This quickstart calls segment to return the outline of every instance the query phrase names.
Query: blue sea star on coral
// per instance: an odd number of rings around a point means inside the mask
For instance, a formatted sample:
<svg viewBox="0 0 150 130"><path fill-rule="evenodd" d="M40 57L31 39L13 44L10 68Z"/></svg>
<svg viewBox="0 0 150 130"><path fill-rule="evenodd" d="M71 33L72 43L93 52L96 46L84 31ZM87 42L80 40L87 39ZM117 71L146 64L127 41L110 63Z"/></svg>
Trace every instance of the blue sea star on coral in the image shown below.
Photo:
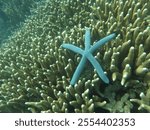
<svg viewBox="0 0 150 130"><path fill-rule="evenodd" d="M93 56L92 53L96 51L100 46L108 42L113 39L113 38L117 36L115 35L117 34L113 33L105 37L98 41L92 46L91 44L90 29L88 28L86 28L85 37L85 50L82 50L82 49L71 44L65 44L65 43L60 46L67 49L68 49L74 52L82 55L82 56L81 60L74 73L70 83L71 85L75 85L75 84L79 78L80 75L82 71L86 64L87 60L89 60L92 65L93 65L97 72L99 76L104 82L108 84L109 82L109 80L105 74L101 66L98 62Z"/></svg>

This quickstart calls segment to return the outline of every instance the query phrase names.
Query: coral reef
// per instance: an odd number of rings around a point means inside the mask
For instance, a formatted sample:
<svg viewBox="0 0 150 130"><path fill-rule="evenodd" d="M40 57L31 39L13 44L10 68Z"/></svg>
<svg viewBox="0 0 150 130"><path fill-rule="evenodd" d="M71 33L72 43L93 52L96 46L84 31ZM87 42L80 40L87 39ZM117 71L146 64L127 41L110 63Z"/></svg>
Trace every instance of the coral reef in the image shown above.
<svg viewBox="0 0 150 130"><path fill-rule="evenodd" d="M32 10L33 8L37 8L38 4L42 0L0 0L0 46L2 42L6 39L7 39L7 37L11 35L11 31L12 33L20 24L21 26L21 21L22 23L25 19L26 18L32 14Z"/></svg>
<svg viewBox="0 0 150 130"><path fill-rule="evenodd" d="M22 21L27 15L31 14L31 9L32 7L37 6L36 3L37 1L41 1L39 0L6 0L8 1L4 0L0 0L0 15L5 21L6 22L9 24L13 25L16 24L14 25L18 24L18 22Z"/></svg>
<svg viewBox="0 0 150 130"><path fill-rule="evenodd" d="M131 102L135 102L139 104L140 105L138 109L139 110L143 109L143 108L149 112L150 112L150 84L149 87L146 93L146 95L142 92L141 91L140 96L141 100L137 99L130 99Z"/></svg>
<svg viewBox="0 0 150 130"><path fill-rule="evenodd" d="M26 20L23 26L10 37L0 51L0 81L1 85L0 90L0 112L145 112L149 111L150 103L149 93L150 75L150 12L147 10L150 8L150 4L148 0L118 0L87 0L83 1L65 0L45 0L42 5L38 7L34 14L30 18ZM84 47L84 38L85 26L91 28L91 36L93 44L100 39L105 36L116 31L119 32L115 40L112 41L102 47L95 52L95 57L102 65L110 81L110 84L104 84L99 77L96 72L88 63L86 67L87 67L76 84L72 87L70 84L70 80L75 69L79 63L81 58L79 55L63 49L59 47L64 43L71 43L83 49ZM141 105L139 109L138 103Z"/></svg>

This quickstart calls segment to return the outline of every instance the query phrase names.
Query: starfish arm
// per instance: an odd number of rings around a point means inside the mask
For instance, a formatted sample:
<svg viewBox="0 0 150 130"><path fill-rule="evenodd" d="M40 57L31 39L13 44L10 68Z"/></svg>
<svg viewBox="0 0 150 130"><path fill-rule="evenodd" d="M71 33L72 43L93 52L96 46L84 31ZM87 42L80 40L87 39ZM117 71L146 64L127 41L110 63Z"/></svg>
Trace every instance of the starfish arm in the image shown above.
<svg viewBox="0 0 150 130"><path fill-rule="evenodd" d="M70 44L62 44L61 47L68 49L76 53L83 55L83 50L80 48Z"/></svg>
<svg viewBox="0 0 150 130"><path fill-rule="evenodd" d="M109 83L109 79L107 77L104 73L104 72L102 68L98 62L92 55L91 53L87 53L86 57L87 57L91 64L93 65L101 79L106 83L108 84Z"/></svg>
<svg viewBox="0 0 150 130"><path fill-rule="evenodd" d="M98 41L90 48L90 52L92 53L102 45L108 42L114 38L115 36L116 38L116 34L114 33L112 34L111 34L105 37Z"/></svg>
<svg viewBox="0 0 150 130"><path fill-rule="evenodd" d="M84 55L81 59L81 60L74 73L70 83L72 85L74 85L77 81L78 80L81 73L85 65L87 60L85 56Z"/></svg>
<svg viewBox="0 0 150 130"><path fill-rule="evenodd" d="M88 50L90 48L91 40L90 33L90 29L88 28L86 28L85 37L85 50Z"/></svg>

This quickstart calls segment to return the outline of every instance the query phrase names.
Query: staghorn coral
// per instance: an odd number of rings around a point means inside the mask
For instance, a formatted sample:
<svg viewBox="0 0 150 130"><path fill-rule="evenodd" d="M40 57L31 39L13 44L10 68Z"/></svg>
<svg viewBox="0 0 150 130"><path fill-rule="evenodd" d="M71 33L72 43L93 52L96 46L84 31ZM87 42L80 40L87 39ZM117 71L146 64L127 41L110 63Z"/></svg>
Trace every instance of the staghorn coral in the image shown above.
<svg viewBox="0 0 150 130"><path fill-rule="evenodd" d="M149 88L147 89L146 96L142 91L140 94L141 101L140 99L130 99L131 102L134 102L139 104L140 106L139 105L138 110L142 110L143 108L149 112L150 112L150 85L149 83Z"/></svg>
<svg viewBox="0 0 150 130"><path fill-rule="evenodd" d="M1 43L5 41L4 40L8 38L8 36L10 36L17 27L21 26L23 21L32 14L32 10L33 8L37 8L38 4L42 3L41 2L41 0L0 0L0 45L1 47Z"/></svg>
<svg viewBox="0 0 150 130"><path fill-rule="evenodd" d="M8 1L4 0L0 0L0 7L1 5L0 13L1 11L0 16L3 12L2 18L4 18L4 19L7 24L11 24L11 26L14 25L19 24L17 23L21 21L24 20L27 15L31 14L32 10L31 12L31 8L35 7L36 5L37 7L36 2L40 0L6 0Z"/></svg>
<svg viewBox="0 0 150 130"><path fill-rule="evenodd" d="M150 3L146 0L131 0L127 1L123 0L119 1L113 0L111 2L102 0L86 0L85 2L70 0L71 1L47 0L35 11L35 14L31 18L26 20L22 28L14 33L14 34L7 42L0 52L0 79L1 83L0 92L0 112L140 112L137 106L132 103L133 99L139 100L139 96L141 92L145 93L148 89L149 80L150 60L150 28L149 11ZM72 43L84 49L84 26L90 27L92 30L91 34L93 44L106 35L119 30L119 34L115 40L109 43L102 48L97 50L95 58L100 61L106 72L110 81L110 84L106 85L99 79L97 73L87 64L87 68L74 87L68 84L76 67L79 63L81 57L79 55L60 48L63 42L68 43Z"/></svg>

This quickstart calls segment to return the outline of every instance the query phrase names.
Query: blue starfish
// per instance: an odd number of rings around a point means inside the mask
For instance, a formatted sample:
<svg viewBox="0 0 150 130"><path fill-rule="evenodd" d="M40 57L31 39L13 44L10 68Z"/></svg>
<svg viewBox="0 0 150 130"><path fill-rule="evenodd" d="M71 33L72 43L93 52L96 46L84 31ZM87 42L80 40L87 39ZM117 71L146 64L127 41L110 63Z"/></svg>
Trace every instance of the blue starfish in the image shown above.
<svg viewBox="0 0 150 130"><path fill-rule="evenodd" d="M77 81L78 80L81 73L83 69L86 64L86 61L89 60L92 65L93 65L97 72L99 76L104 82L108 84L109 82L109 80L105 74L101 66L98 62L93 56L92 53L97 50L100 46L108 42L113 39L116 35L115 33L109 35L98 41L92 46L91 44L90 29L88 28L86 28L85 37L85 50L83 50L80 48L70 44L62 44L61 47L68 49L76 53L78 53L82 55L81 61L80 62L76 69L74 74L73 75L72 79L70 83L72 85L74 85Z"/></svg>

